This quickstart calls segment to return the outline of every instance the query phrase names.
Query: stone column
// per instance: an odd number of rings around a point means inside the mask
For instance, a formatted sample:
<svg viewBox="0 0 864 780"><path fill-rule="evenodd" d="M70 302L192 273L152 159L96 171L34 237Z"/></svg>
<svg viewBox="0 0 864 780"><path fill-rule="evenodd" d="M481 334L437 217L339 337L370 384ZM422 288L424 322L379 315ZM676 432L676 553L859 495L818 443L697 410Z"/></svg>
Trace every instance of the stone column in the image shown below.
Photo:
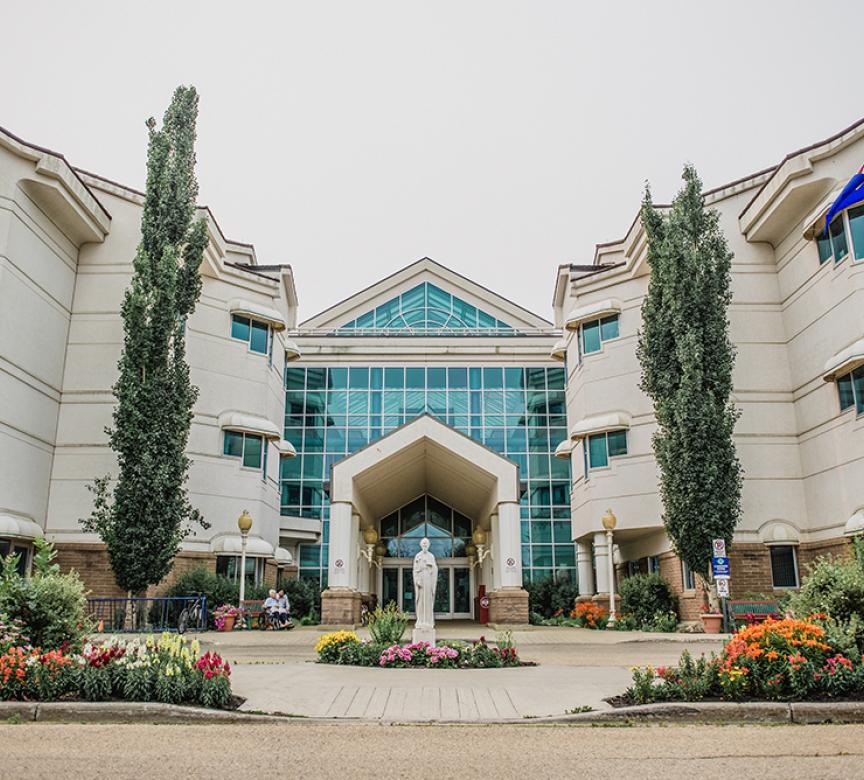
<svg viewBox="0 0 864 780"><path fill-rule="evenodd" d="M594 534L594 552L596 579L596 585L595 592L599 594L609 594L608 571L608 553L606 537L605 533L601 531Z"/></svg>
<svg viewBox="0 0 864 780"><path fill-rule="evenodd" d="M359 622L361 595L357 590L359 527L359 516L353 513L351 504L346 502L331 503L330 522L330 539L328 577L329 581L327 590L322 593L322 625L354 625Z"/></svg>
<svg viewBox="0 0 864 780"><path fill-rule="evenodd" d="M492 534L496 541L493 546L494 564L494 590L489 594L490 602L489 620L491 624L528 624L528 594L522 587L522 571L519 504L513 503L499 503L497 515L492 516Z"/></svg>
<svg viewBox="0 0 864 780"><path fill-rule="evenodd" d="M576 542L577 570L579 593L580 598L593 596L595 592L594 574L592 564L592 559L591 542Z"/></svg>

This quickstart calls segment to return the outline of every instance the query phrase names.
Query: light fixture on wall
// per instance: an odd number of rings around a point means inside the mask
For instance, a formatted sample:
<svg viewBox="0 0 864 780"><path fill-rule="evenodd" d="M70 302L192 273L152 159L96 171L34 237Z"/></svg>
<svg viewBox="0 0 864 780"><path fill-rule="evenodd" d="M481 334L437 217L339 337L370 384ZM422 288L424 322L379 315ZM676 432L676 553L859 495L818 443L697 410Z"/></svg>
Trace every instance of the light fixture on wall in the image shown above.
<svg viewBox="0 0 864 780"><path fill-rule="evenodd" d="M381 566L381 556L377 554L379 545L379 536L377 531L374 527L370 526L361 531L365 547L359 549L359 554L368 562L369 566Z"/></svg>
<svg viewBox="0 0 864 780"><path fill-rule="evenodd" d="M469 566L481 566L485 559L491 556L491 550L486 548L487 534L481 527L477 526L472 533L471 542L466 547L466 554L468 558Z"/></svg>

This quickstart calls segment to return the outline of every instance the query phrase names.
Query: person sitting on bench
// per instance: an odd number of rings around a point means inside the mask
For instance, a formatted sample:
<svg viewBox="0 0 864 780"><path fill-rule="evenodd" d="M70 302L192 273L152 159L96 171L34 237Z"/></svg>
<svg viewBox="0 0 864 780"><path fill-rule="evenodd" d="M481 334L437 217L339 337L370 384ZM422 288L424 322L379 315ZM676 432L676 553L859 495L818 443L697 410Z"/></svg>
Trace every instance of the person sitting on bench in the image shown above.
<svg viewBox="0 0 864 780"><path fill-rule="evenodd" d="M280 606L277 592L275 589L271 589L268 594L268 598L264 602L262 607L267 617L267 623L275 629L278 629L281 625L279 612Z"/></svg>
<svg viewBox="0 0 864 780"><path fill-rule="evenodd" d="M290 604L284 590L279 590L277 597L277 618L279 621L280 627L287 627L290 623Z"/></svg>

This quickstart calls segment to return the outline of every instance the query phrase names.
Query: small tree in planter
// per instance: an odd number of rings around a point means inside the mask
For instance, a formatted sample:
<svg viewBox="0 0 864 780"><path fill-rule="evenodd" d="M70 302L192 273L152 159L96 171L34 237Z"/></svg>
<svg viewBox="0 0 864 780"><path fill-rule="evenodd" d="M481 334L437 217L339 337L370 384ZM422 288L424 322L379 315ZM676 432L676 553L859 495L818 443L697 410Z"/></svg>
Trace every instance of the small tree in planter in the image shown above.
<svg viewBox="0 0 864 780"><path fill-rule="evenodd" d="M676 552L701 578L712 612L720 606L709 572L713 539L723 539L729 544L740 515L741 471L732 434L739 414L731 400L734 347L729 337L727 311L731 298L731 253L720 228L718 212L705 208L701 184L694 167L687 165L683 174L684 184L666 217L655 209L647 187L640 217L647 237L647 257L651 272L648 293L642 308L643 326L639 336L638 355L642 369L641 388L652 399L658 428L652 443L659 470L664 526Z"/></svg>

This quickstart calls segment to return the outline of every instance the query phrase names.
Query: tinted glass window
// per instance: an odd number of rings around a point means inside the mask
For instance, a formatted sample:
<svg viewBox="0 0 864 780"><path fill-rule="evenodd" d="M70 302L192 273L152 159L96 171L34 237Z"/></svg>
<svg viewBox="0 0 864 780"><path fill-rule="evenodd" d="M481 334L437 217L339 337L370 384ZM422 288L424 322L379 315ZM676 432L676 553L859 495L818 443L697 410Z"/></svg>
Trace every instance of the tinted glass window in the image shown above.
<svg viewBox="0 0 864 780"><path fill-rule="evenodd" d="M864 258L864 206L859 206L848 211L848 216L853 246L853 252L855 259L860 259Z"/></svg>
<svg viewBox="0 0 864 780"><path fill-rule="evenodd" d="M610 457L627 454L627 434L625 430L621 430L607 433L608 447L608 453Z"/></svg>
<svg viewBox="0 0 864 780"><path fill-rule="evenodd" d="M252 321L251 328L250 350L266 355L268 348L268 338L269 328L266 324L255 321Z"/></svg>
<svg viewBox="0 0 864 780"><path fill-rule="evenodd" d="M832 221L829 229L835 262L839 262L847 256L848 252L848 248L844 222L842 213Z"/></svg>
<svg viewBox="0 0 864 780"><path fill-rule="evenodd" d="M796 588L798 584L795 561L795 548L792 546L771 546L770 551L773 585L776 588Z"/></svg>
<svg viewBox="0 0 864 780"><path fill-rule="evenodd" d="M841 411L845 410L853 406L855 402L851 374L847 374L837 379L837 387Z"/></svg>
<svg viewBox="0 0 864 780"><path fill-rule="evenodd" d="M583 344L583 353L587 354L601 350L601 345L600 322L595 320L594 322L586 323L582 326Z"/></svg>
<svg viewBox="0 0 864 780"><path fill-rule="evenodd" d="M231 334L233 338L242 340L248 342L250 335L250 320L247 318L234 315L232 317L232 330Z"/></svg>
<svg viewBox="0 0 864 780"><path fill-rule="evenodd" d="M604 467L608 465L608 460L606 438L605 434L594 435L589 437L589 459L591 468Z"/></svg>

